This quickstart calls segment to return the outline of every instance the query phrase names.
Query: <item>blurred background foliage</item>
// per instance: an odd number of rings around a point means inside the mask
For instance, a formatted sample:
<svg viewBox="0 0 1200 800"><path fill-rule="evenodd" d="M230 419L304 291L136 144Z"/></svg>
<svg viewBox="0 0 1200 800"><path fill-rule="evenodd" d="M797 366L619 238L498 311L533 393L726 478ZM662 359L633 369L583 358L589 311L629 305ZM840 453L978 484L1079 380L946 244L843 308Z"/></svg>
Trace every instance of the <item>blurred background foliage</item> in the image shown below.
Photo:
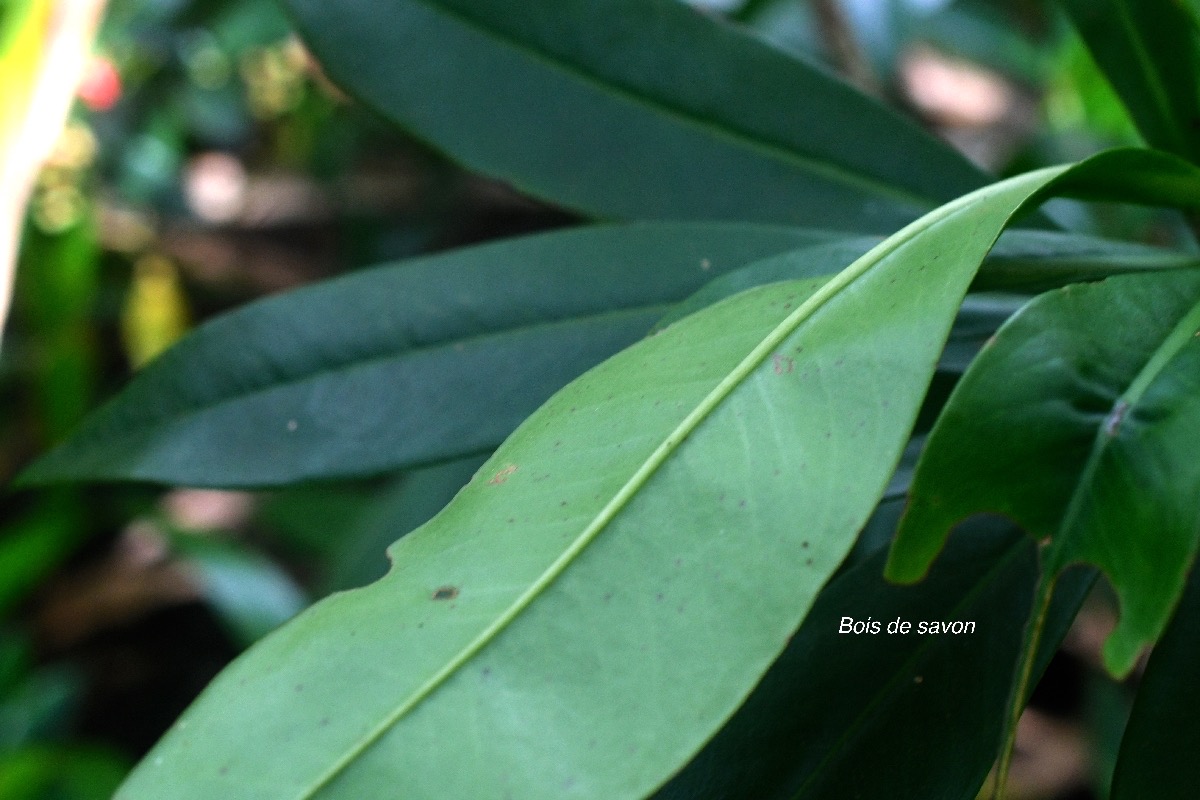
<svg viewBox="0 0 1200 800"><path fill-rule="evenodd" d="M570 214L522 197L506 186L463 172L359 107L326 81L272 0L111 0L70 121L38 179L28 208L13 311L0 355L0 474L6 482L126 381L131 373L199 321L260 296L387 260L579 221ZM124 773L216 672L242 649L322 594L368 582L386 571L385 546L438 511L480 463L473 458L399 475L256 494L120 485L5 493L0 509L0 798L96 798L109 796ZM1051 2L1026 0L695 0L695 5L749 27L781 48L824 63L875 96L906 109L998 175L1080 157L1106 146L1138 143L1137 132L1089 55ZM1069 639L1068 653L1052 668L1021 736L1053 755L1047 763L1025 763L1025 797L1091 797L1111 766L1129 703L1128 692L1101 679L1094 659L1112 614L1100 597ZM1190 239L1172 215L1124 207L1089 207L1063 202L1053 212L1072 229L1187 247Z"/></svg>

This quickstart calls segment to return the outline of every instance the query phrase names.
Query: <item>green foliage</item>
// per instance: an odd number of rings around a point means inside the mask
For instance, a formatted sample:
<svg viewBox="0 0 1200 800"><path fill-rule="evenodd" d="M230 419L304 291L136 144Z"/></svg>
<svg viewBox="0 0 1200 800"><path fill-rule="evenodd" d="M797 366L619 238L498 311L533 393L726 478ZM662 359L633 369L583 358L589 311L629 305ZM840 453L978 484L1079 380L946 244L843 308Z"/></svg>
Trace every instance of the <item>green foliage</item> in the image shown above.
<svg viewBox="0 0 1200 800"><path fill-rule="evenodd" d="M724 219L769 221L885 233L934 206L982 184L985 176L911 123L822 72L671 0L576 0L525 4L518 15L510 3L472 0L379 0L337 3L297 0L288 4L312 48L340 85L469 167L509 180L527 192L605 219ZM415 42L437 42L437 58Z"/></svg>
<svg viewBox="0 0 1200 800"><path fill-rule="evenodd" d="M1124 678L1156 641L1117 760L1112 796L1193 797L1200 726L1191 712L1200 538L1200 263L1193 238L1172 249L1054 229L1035 209L1054 196L1200 211L1194 15L1173 2L1064 4L1148 144L992 180L916 125L804 60L672 0L395 0L335 3L289 0L288 9L330 78L448 158L585 216L613 220L386 264L245 305L202 324L22 474L24 486L107 479L238 488L282 487L262 517L286 545L318 558L311 608L300 588L253 543L212 542L160 523L233 638L250 648L218 677L132 772L117 797L907 798L977 798L998 756L1002 793L1018 715L1100 574L1119 599L1119 624L1104 648L1105 667ZM76 541L51 533L67 503L36 507L0 556L37 577ZM16 738L0 780L34 782L63 750ZM1026 40L979 3L938 16L941 32L1001 25L1009 54ZM277 33L275 16L246 12L260 23L228 24L221 48ZM29 578L0 585L0 600L11 603L29 589ZM51 333L55 305L27 289ZM761 21L772 4L751 2L740 13ZM961 47L988 50L986 35Z"/></svg>

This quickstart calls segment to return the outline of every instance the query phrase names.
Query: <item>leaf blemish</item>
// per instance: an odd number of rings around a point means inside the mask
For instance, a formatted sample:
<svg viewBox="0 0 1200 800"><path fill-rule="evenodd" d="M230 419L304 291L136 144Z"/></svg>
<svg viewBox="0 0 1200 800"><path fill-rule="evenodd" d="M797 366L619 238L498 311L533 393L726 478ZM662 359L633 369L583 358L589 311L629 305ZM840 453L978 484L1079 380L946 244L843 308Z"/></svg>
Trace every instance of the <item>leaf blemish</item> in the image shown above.
<svg viewBox="0 0 1200 800"><path fill-rule="evenodd" d="M456 598L459 593L459 589L454 586L447 585L436 589L432 595L432 600L439 601L450 600Z"/></svg>
<svg viewBox="0 0 1200 800"><path fill-rule="evenodd" d="M1120 426L1130 406L1128 402L1122 400L1116 404L1112 411L1106 418L1104 422L1104 430L1106 435L1110 437L1115 437L1119 431Z"/></svg>
<svg viewBox="0 0 1200 800"><path fill-rule="evenodd" d="M518 466L511 464L504 467L496 473L489 481L489 485L499 485L505 483L509 476L518 471Z"/></svg>

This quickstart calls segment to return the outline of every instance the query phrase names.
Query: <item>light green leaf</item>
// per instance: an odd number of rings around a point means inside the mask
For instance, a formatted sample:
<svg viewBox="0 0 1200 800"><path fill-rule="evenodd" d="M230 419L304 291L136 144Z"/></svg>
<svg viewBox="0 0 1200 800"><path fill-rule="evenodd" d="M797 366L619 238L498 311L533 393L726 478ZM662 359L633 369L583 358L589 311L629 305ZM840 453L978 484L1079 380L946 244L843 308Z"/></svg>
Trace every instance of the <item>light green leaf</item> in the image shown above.
<svg viewBox="0 0 1200 800"><path fill-rule="evenodd" d="M342 0L287 0L306 40L336 83L470 168L505 179L526 192L605 219L723 219L768 221L886 233L935 206L984 183L987 178L952 149L907 120L820 70L674 0Z"/></svg>
<svg viewBox="0 0 1200 800"><path fill-rule="evenodd" d="M1039 298L1007 324L966 373L929 438L914 481L910 506L893 549L888 574L899 580L919 579L953 525L974 513L995 512L1015 520L1036 537L1054 539L1044 563L1050 575L1079 560L1098 565L1112 581L1122 604L1121 622L1105 647L1106 666L1120 676L1131 670L1141 648L1159 636L1182 590L1185 576L1200 544L1200 468L1194 456L1200 445L1200 273L1193 272L1115 277L1097 285L1069 287Z"/></svg>
<svg viewBox="0 0 1200 800"><path fill-rule="evenodd" d="M717 304L622 352L568 385L521 425L443 512L390 548L393 570L371 586L329 597L271 635L220 675L135 772L118 797L367 797L383 793L408 797L639 798L655 788L690 757L737 707L784 645L854 541L893 473L962 296L984 255L1017 210L1050 188L1077 191L1106 186L1170 202L1199 185L1198 172L1166 156L1129 151L1018 176L946 205L890 238L806 297L801 283L771 284Z"/></svg>

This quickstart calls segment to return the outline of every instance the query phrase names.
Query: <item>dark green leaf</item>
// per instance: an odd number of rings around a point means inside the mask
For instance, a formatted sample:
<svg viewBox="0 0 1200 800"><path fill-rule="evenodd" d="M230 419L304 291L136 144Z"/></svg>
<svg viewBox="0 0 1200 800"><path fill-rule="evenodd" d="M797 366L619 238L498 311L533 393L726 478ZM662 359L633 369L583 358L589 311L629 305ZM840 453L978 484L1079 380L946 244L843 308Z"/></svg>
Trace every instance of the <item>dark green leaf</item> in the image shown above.
<svg viewBox="0 0 1200 800"><path fill-rule="evenodd" d="M673 0L287 0L306 39L335 81L392 119L471 168L499 177L528 192L605 219L749 219L886 233L935 206L982 184L987 179L953 150L903 118L814 67Z"/></svg>
<svg viewBox="0 0 1200 800"><path fill-rule="evenodd" d="M105 800L110 797L128 770L128 763L116 754L95 748L40 746L31 746L0 757L0 796L8 800Z"/></svg>
<svg viewBox="0 0 1200 800"><path fill-rule="evenodd" d="M1135 800L1151 793L1156 800L1192 800L1200 795L1200 765L1196 762L1200 747L1200 723L1196 711L1200 706L1200 682L1195 679L1195 670L1200 661L1200 570L1195 570L1172 620L1151 655L1122 744L1110 796L1112 800Z"/></svg>
<svg viewBox="0 0 1200 800"><path fill-rule="evenodd" d="M993 762L1001 735L1002 720L1038 573L1034 546L1023 536L1001 526L977 525L950 538L946 554L920 586L899 588L882 580L883 551L833 580L819 597L807 619L747 701L697 757L657 795L658 800L859 797L868 798L973 800ZM1095 574L1080 572L1059 590L1036 670L1040 674L1068 627ZM974 633L922 636L915 631L921 621L974 621ZM858 620L878 620L882 627L879 635L839 634L843 616ZM912 632L888 634L889 622L910 621Z"/></svg>
<svg viewBox="0 0 1200 800"><path fill-rule="evenodd" d="M272 485L309 479L362 475L484 452L492 449L549 395L589 367L645 335L668 304L687 296L714 276L762 257L830 238L834 234L756 225L640 224L579 229L486 245L363 272L255 303L207 323L141 372L121 395L90 418L79 432L24 473L26 483L87 478L149 480L191 485Z"/></svg>
<svg viewBox="0 0 1200 800"><path fill-rule="evenodd" d="M401 536L419 527L440 511L469 480L485 459L481 456L461 459L412 471L399 478L396 483L366 503L353 523L329 532L341 541L326 568L321 588L323 592L347 590L365 585L384 576L389 566L385 550Z"/></svg>
<svg viewBox="0 0 1200 800"><path fill-rule="evenodd" d="M1067 234L1048 231L1010 230L1003 235L989 254L973 285L973 290L1032 293L1060 287L1073 282L1096 280L1116 274L1200 267L1200 255L1076 234ZM879 242L877 237L845 236L757 261L716 278L682 303L677 304L658 324L659 328L718 300L749 288L771 282L836 272Z"/></svg>
<svg viewBox="0 0 1200 800"><path fill-rule="evenodd" d="M1097 564L1109 575L1122 602L1122 621L1104 649L1106 664L1117 675L1131 670L1141 646L1156 639L1177 600L1200 538L1200 463L1194 458L1200 444L1200 274L1193 271L1157 275L1116 277L1099 284L1068 287L1039 298L1006 325L966 373L931 434L914 482L912 499L889 564L889 574L901 580L919 579L939 548L948 529L975 512L996 512L1015 520L1035 537L1055 539L1044 563L1053 573L1078 560Z"/></svg>
<svg viewBox="0 0 1200 800"><path fill-rule="evenodd" d="M1097 62L1122 99L1146 141L1154 147L1174 153L1195 162L1200 160L1200 32L1195 19L1178 0L1062 0L1064 6Z"/></svg>

